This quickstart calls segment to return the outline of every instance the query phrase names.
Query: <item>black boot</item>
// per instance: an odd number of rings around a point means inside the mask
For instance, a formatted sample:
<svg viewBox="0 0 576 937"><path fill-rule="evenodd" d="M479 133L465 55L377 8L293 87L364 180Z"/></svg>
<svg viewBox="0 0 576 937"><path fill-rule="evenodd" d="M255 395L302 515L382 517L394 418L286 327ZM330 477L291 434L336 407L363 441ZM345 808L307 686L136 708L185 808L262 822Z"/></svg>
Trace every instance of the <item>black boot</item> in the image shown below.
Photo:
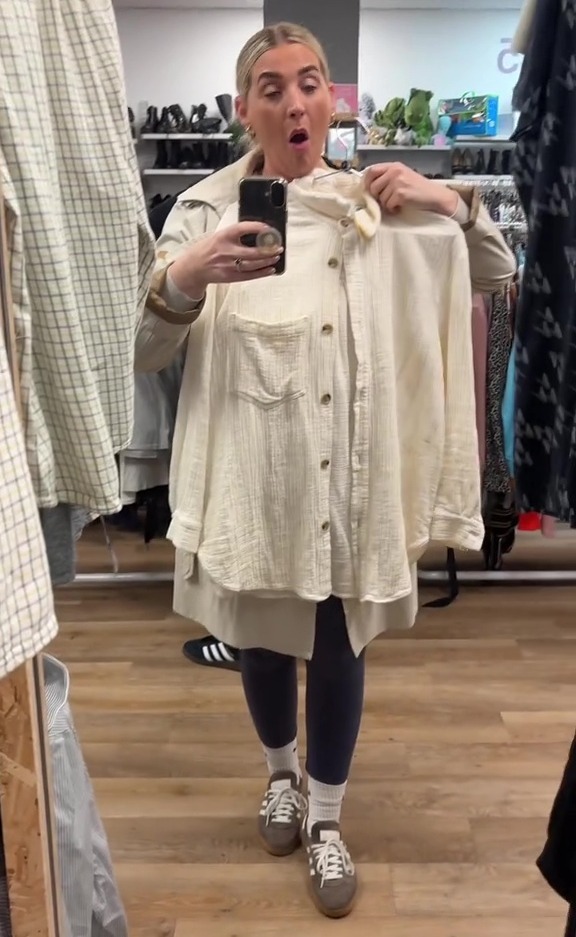
<svg viewBox="0 0 576 937"><path fill-rule="evenodd" d="M231 95L227 94L217 95L215 100L219 110L226 123L226 128L228 128L233 119L233 100Z"/></svg>
<svg viewBox="0 0 576 937"><path fill-rule="evenodd" d="M500 151L496 149L491 149L490 152L487 169L487 174L492 175L501 175L501 164Z"/></svg>
<svg viewBox="0 0 576 937"><path fill-rule="evenodd" d="M173 132L173 125L167 106L162 109L161 115L156 128L155 132L159 133L163 133L167 134Z"/></svg>
<svg viewBox="0 0 576 937"><path fill-rule="evenodd" d="M153 169L164 169L168 168L168 155L167 142L163 140L157 142L156 148L157 152L156 158Z"/></svg>
<svg viewBox="0 0 576 937"><path fill-rule="evenodd" d="M452 171L453 175L463 174L464 170L464 166L462 150L457 147L452 150Z"/></svg>
<svg viewBox="0 0 576 937"><path fill-rule="evenodd" d="M169 142L168 147L168 164L167 168L174 169L180 168L181 156L181 146L179 140Z"/></svg>
<svg viewBox="0 0 576 937"><path fill-rule="evenodd" d="M473 174L474 170L474 161L473 157L472 152L469 148L466 148L463 153L463 172L466 174Z"/></svg>
<svg viewBox="0 0 576 937"><path fill-rule="evenodd" d="M128 113L131 132L132 138L135 139L136 137L136 132L134 124L135 122L135 118L133 110L128 106Z"/></svg>
<svg viewBox="0 0 576 937"><path fill-rule="evenodd" d="M219 169L223 168L230 164L231 160L231 147L229 141L220 141L213 144L216 156L214 169Z"/></svg>
<svg viewBox="0 0 576 937"><path fill-rule="evenodd" d="M214 117L214 118L206 116L207 110L205 103L198 106L196 126L197 128L197 132L204 134L212 134L216 133L220 130L221 122L220 118Z"/></svg>
<svg viewBox="0 0 576 937"><path fill-rule="evenodd" d="M479 148L476 158L474 166L474 174L479 175L486 175L487 171L484 150L481 148Z"/></svg>
<svg viewBox="0 0 576 937"><path fill-rule="evenodd" d="M513 149L504 149L501 154L501 171L502 175L510 175L512 167L512 161Z"/></svg>
<svg viewBox="0 0 576 937"><path fill-rule="evenodd" d="M194 154L191 146L187 146L181 149L180 156L180 160L178 168L185 170L186 169L195 169L194 162Z"/></svg>
<svg viewBox="0 0 576 937"><path fill-rule="evenodd" d="M147 115L146 120L141 129L141 134L149 134L157 132L158 120L158 113L156 107L151 106L147 108Z"/></svg>
<svg viewBox="0 0 576 937"><path fill-rule="evenodd" d="M183 134L189 132L190 126L185 114L180 105L171 105L168 110L174 126L174 132Z"/></svg>

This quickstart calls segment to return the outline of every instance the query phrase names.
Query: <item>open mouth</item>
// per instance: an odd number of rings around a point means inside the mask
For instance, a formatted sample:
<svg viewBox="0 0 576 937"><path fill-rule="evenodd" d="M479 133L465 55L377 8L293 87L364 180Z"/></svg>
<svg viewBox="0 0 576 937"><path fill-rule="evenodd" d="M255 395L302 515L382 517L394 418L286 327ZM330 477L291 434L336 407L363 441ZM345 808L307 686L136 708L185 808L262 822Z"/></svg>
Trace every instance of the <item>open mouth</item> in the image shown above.
<svg viewBox="0 0 576 937"><path fill-rule="evenodd" d="M291 134L289 140L290 144L296 149L303 148L307 145L309 140L309 136L307 131L303 129L295 129Z"/></svg>

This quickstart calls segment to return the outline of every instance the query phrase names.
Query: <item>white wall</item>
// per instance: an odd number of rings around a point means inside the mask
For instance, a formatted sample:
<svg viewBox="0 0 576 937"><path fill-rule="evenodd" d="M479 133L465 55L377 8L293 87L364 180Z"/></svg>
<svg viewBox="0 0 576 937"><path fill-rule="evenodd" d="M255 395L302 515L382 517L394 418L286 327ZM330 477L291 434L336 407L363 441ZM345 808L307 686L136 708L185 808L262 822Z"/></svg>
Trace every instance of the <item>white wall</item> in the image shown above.
<svg viewBox="0 0 576 937"><path fill-rule="evenodd" d="M160 108L178 102L188 114L191 104L206 103L212 113L217 113L214 96L223 93L235 94L235 63L242 44L263 25L262 9L228 10L219 9L185 10L119 9L116 14L124 62L128 101L138 114L140 102L147 102Z"/></svg>
<svg viewBox="0 0 576 937"><path fill-rule="evenodd" d="M456 97L470 91L480 94L497 94L500 98L501 110L510 112L512 92L518 78L520 56L499 55L506 47L500 40L512 38L519 18L518 12L508 10L496 11L445 10L431 11L365 11L361 18L359 91L371 93L380 108L393 96L407 97L412 86L434 91L437 97ZM500 68L515 70L503 73Z"/></svg>
<svg viewBox="0 0 576 937"><path fill-rule="evenodd" d="M428 88L441 97L458 96L466 91L499 94L503 110L509 110L512 91L518 77L519 57L505 56L501 64L516 71L506 74L499 70L498 56L504 47L500 41L513 35L519 14L513 11L480 11L364 10L361 16L360 45L360 91L370 91L379 107L396 95L407 96L412 86ZM117 16L124 61L129 102L136 111L142 101L160 106L179 102L187 111L191 104L205 103L213 110L216 93L234 93L234 68L237 55L244 41L262 25L262 11L254 9L170 10L118 9Z"/></svg>

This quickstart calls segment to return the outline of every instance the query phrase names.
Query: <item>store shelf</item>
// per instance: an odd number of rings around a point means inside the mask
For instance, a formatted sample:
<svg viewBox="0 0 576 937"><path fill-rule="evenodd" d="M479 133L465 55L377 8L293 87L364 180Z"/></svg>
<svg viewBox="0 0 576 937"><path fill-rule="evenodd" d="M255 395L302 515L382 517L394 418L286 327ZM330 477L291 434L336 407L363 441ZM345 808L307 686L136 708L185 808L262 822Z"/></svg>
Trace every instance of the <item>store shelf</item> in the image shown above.
<svg viewBox="0 0 576 937"><path fill-rule="evenodd" d="M184 175L191 176L207 176L212 174L215 171L211 169L156 169L153 168L149 169L144 169L142 174L146 176L180 176Z"/></svg>
<svg viewBox="0 0 576 937"><path fill-rule="evenodd" d="M454 138L454 146L461 146L463 145L472 146L505 147L515 147L515 142L506 137L500 136L490 137L459 136Z"/></svg>
<svg viewBox="0 0 576 937"><path fill-rule="evenodd" d="M453 176L454 180L462 180L477 183L494 183L492 184L508 183L513 181L513 175L495 175L485 174L479 175L475 174L455 173Z"/></svg>
<svg viewBox="0 0 576 937"><path fill-rule="evenodd" d="M227 133L201 134L203 133L185 133L181 134L177 133L153 133L151 134L141 134L139 139L145 141L172 140L207 141L227 141L231 139L231 134Z"/></svg>
<svg viewBox="0 0 576 937"><path fill-rule="evenodd" d="M449 146L424 146L420 147L416 146L396 146L398 145L387 146L383 144L360 144L357 148L357 152L408 152L415 153L426 152L445 153L450 151L453 148Z"/></svg>

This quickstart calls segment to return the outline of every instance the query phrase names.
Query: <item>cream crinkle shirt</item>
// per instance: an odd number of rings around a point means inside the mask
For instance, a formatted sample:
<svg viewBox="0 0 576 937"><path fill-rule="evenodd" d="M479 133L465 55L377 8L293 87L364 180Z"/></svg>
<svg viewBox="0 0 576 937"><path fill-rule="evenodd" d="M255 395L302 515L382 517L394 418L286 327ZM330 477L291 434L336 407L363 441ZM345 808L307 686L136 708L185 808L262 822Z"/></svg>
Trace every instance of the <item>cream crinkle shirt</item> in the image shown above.
<svg viewBox="0 0 576 937"><path fill-rule="evenodd" d="M176 436L172 496L174 518L170 534L177 548L175 610L199 621L223 641L240 647L259 646L307 658L313 650L315 603L333 592L344 600L351 643L356 654L379 633L391 627L411 627L417 608L415 564L431 538L456 547L477 548L482 541L470 330L470 283L465 239L455 222L421 214L382 223L377 206L346 176L301 180L289 186L288 268L285 276L274 281L211 288L202 313L192 326ZM136 354L143 366L153 367L183 340L187 325L157 317L152 309L142 321ZM173 237L165 257L159 244L160 262L167 266L178 250ZM233 222L238 212L233 204L221 212L221 226Z"/></svg>

